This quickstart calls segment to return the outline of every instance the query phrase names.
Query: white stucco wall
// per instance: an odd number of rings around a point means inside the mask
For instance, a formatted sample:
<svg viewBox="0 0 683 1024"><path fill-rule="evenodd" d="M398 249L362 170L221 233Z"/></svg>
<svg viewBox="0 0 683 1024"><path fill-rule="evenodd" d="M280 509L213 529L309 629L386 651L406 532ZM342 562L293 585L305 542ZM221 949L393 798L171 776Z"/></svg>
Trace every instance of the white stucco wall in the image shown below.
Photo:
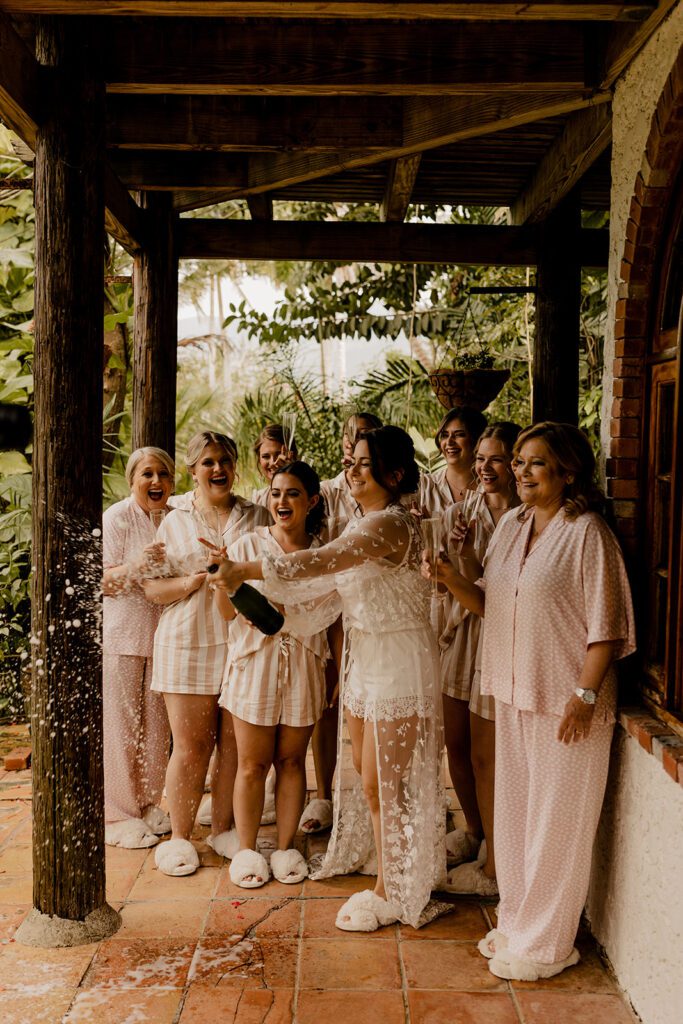
<svg viewBox="0 0 683 1024"><path fill-rule="evenodd" d="M647 753L618 726L605 806L597 838L587 911L595 936L605 948L619 980L644 1024L683 1024L683 788L667 776L658 760ZM683 5L680 1L616 85L613 103L613 142L609 272L603 416L603 455L608 454L612 397L612 361L614 357L614 322L626 226L636 177L641 165L653 114L666 80L683 41Z"/></svg>
<svg viewBox="0 0 683 1024"><path fill-rule="evenodd" d="M607 952L620 983L645 1024L680 1024L683 1019L683 787L667 776L657 758L647 753L618 725L616 734L607 796L596 843L587 911L594 935Z"/></svg>
<svg viewBox="0 0 683 1024"><path fill-rule="evenodd" d="M616 84L613 101L613 139L612 144L609 276L607 306L607 321L604 352L606 369L602 417L603 455L607 454L609 448L612 389L611 369L614 356L614 325L620 267L630 204L638 171L641 166L653 114L667 78L683 41L683 3L679 2Z"/></svg>

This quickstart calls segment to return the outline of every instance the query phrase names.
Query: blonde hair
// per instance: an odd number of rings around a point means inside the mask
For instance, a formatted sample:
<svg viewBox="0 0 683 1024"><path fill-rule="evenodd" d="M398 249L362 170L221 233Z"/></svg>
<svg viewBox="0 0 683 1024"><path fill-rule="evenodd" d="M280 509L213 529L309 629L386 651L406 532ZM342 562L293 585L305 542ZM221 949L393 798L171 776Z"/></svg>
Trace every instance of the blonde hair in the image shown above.
<svg viewBox="0 0 683 1024"><path fill-rule="evenodd" d="M568 518L574 519L588 511L602 512L604 505L604 497L597 483L596 476L596 459L589 441L584 432L572 424L545 421L532 425L520 433L514 446L513 455L518 456L524 444L533 439L539 439L545 444L563 475L572 477L571 482L566 481L563 502L563 507Z"/></svg>
<svg viewBox="0 0 683 1024"><path fill-rule="evenodd" d="M195 434L188 443L185 459L186 466L191 471L207 446L213 444L223 448L236 464L238 457L237 446L233 439L225 434L207 430Z"/></svg>
<svg viewBox="0 0 683 1024"><path fill-rule="evenodd" d="M175 477L175 464L173 458L164 450L158 447L152 446L144 446L133 451L127 461L125 469L125 477L129 487L132 487L136 469L139 463L145 458L154 458L161 462L169 473L173 481Z"/></svg>
<svg viewBox="0 0 683 1024"><path fill-rule="evenodd" d="M358 439L359 432L371 429L378 429L382 427L382 422L380 418L374 414L366 411L362 411L348 416L344 424L343 433L347 435L351 444L355 444ZM360 421L365 421L365 426L360 425Z"/></svg>

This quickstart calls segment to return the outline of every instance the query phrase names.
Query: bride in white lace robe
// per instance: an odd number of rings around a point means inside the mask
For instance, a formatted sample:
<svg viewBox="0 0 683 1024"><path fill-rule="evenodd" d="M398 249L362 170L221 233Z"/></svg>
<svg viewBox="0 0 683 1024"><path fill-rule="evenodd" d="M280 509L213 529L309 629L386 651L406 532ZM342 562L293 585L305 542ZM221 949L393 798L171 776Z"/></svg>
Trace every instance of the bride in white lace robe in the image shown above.
<svg viewBox="0 0 683 1024"><path fill-rule="evenodd" d="M313 879L358 871L379 851L376 894L389 904L394 918L416 927L428 918L424 912L433 889L441 887L445 878L445 808L440 769L442 745L438 653L430 622L430 589L419 573L422 543L416 519L399 504L400 494L415 490L417 472L408 435L397 427L383 427L358 440L349 479L364 516L349 522L342 535L324 547L278 556L269 555L260 562L224 564L220 572L231 591L245 579L264 579L266 595L287 605L288 627L300 633L317 633L344 612L345 648L340 695L352 744L345 743L342 724L339 730L339 755L335 786L333 833L322 864ZM352 916L341 910L338 925L354 931ZM350 757L359 776L346 771ZM376 924L390 923L380 911Z"/></svg>

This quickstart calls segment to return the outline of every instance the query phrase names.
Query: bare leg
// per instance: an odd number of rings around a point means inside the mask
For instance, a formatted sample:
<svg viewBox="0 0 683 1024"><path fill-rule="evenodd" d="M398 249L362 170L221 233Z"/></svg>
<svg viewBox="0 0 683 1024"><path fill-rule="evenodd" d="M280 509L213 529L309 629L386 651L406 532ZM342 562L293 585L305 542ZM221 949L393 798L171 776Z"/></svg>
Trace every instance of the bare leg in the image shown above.
<svg viewBox="0 0 683 1024"><path fill-rule="evenodd" d="M278 842L278 849L287 850L292 847L303 809L306 796L306 775L305 762L307 748L314 726L296 727L281 725L277 727L274 757L276 776L275 801Z"/></svg>
<svg viewBox="0 0 683 1024"><path fill-rule="evenodd" d="M237 750L231 712L219 707L219 720L217 746L212 768L210 785L212 797L212 835L216 836L232 828L234 822L233 807L233 794L237 769Z"/></svg>
<svg viewBox="0 0 683 1024"><path fill-rule="evenodd" d="M325 675L327 706L314 729L311 743L316 777L316 799L332 800L332 786L336 766L337 750L339 675L342 657L343 641L343 630L340 617L328 630L327 635L332 657L325 665ZM311 818L309 828L317 829L321 823Z"/></svg>
<svg viewBox="0 0 683 1024"><path fill-rule="evenodd" d="M444 694L443 699L445 741L451 779L466 821L465 830L479 840L483 837L482 822L478 806L475 779L470 753L470 715L468 703Z"/></svg>
<svg viewBox="0 0 683 1024"><path fill-rule="evenodd" d="M377 852L378 873L374 893L386 900L383 865L381 834L381 810L377 769L377 752L373 724L368 722L363 731L362 754L362 769L361 773L364 793L371 815L375 845Z"/></svg>
<svg viewBox="0 0 683 1024"><path fill-rule="evenodd" d="M164 697L173 739L173 749L166 773L166 788L172 826L172 838L189 840L203 791L206 772L215 741L217 718L217 696L212 696L165 693Z"/></svg>
<svg viewBox="0 0 683 1024"><path fill-rule="evenodd" d="M484 874L490 878L496 878L493 832L494 804L495 746L495 723L470 712L471 744L471 755L476 784L476 792L486 843L487 859L483 867Z"/></svg>
<svg viewBox="0 0 683 1024"><path fill-rule="evenodd" d="M234 789L234 815L240 843L240 849L255 849L265 797L265 780L273 760L276 732L277 727L256 726L233 716L233 726L237 745L238 763Z"/></svg>

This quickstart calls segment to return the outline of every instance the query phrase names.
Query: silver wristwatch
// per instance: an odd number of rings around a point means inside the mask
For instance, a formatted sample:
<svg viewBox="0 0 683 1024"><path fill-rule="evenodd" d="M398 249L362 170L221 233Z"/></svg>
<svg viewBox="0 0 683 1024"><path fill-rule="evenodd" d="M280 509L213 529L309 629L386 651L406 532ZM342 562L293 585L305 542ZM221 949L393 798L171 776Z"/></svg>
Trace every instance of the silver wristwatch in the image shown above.
<svg viewBox="0 0 683 1024"><path fill-rule="evenodd" d="M577 697L583 702L589 705L594 705L597 700L597 693L595 689L577 687L574 692Z"/></svg>

